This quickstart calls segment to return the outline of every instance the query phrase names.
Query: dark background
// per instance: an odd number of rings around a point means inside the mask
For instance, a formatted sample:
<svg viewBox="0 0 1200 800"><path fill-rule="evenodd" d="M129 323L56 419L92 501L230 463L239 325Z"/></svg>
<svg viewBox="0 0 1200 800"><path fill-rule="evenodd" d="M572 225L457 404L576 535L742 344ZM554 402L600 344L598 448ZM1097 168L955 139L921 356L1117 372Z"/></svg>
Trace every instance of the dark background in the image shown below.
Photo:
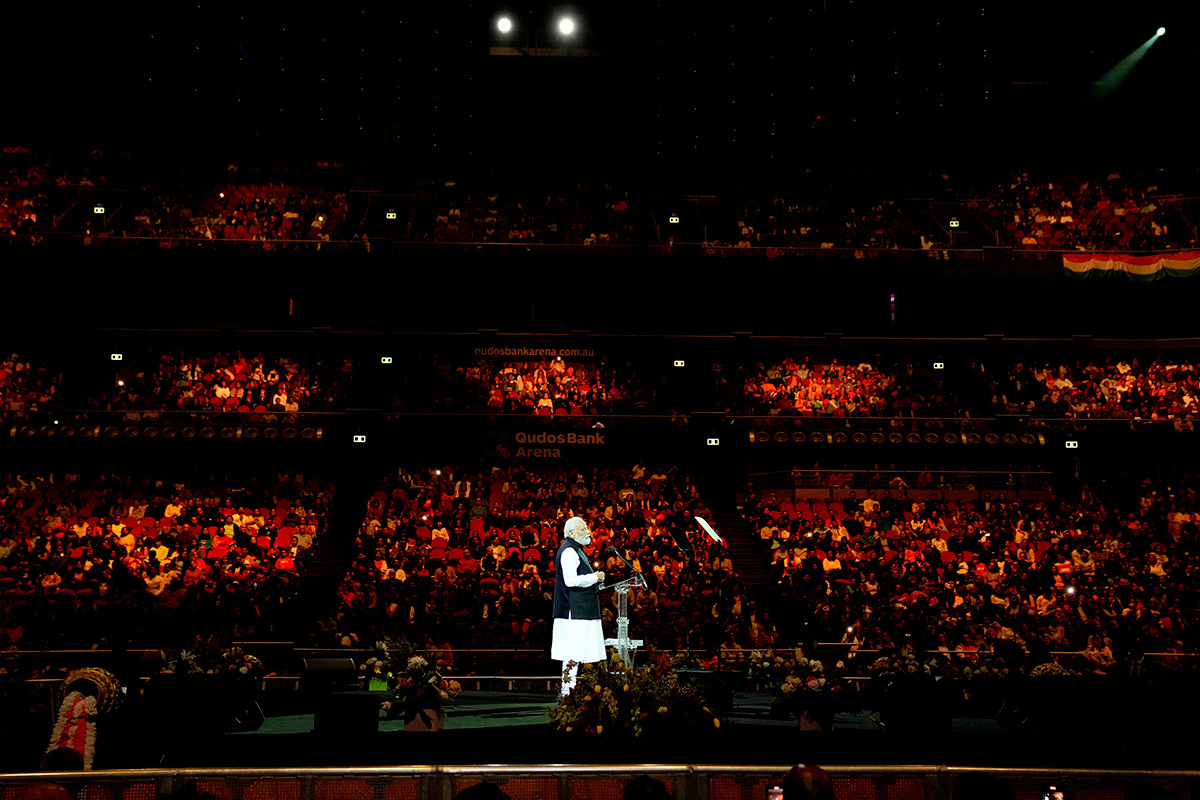
<svg viewBox="0 0 1200 800"><path fill-rule="evenodd" d="M531 173L575 166L646 181L688 178L697 167L716 174L788 176L810 167L841 163L882 168L919 157L937 165L993 166L1173 158L1188 148L1186 105L1198 62L1188 3L1023 3L952 0L898 3L863 0L808 0L792 3L609 2L580 4L451 2L295 6L194 2L174 4L23 5L6 11L5 36L9 68L5 144L59 143L157 152L168 163L263 159L339 162L380 177L503 168ZM508 12L518 26L513 43L546 47L559 44L550 29L559 9L573 9L581 29L574 50L559 58L490 57L498 14ZM1116 92L1096 102L1086 97L1093 81L1150 37L1160 24L1168 29Z"/></svg>

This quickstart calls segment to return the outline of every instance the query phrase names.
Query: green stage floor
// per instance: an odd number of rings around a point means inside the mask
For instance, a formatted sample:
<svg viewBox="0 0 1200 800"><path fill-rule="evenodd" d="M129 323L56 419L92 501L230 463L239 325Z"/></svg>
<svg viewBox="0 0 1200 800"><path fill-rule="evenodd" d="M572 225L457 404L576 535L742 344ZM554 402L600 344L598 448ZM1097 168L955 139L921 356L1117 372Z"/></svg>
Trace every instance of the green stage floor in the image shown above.
<svg viewBox="0 0 1200 800"><path fill-rule="evenodd" d="M512 691L489 692L483 691L463 691L454 706L447 709L442 720L442 730L467 730L507 728L547 727L548 712L556 706L556 698L552 693ZM737 725L745 725L796 728L795 720L772 718L769 713L770 694L751 692L733 692L732 707L725 715L727 720ZM314 726L314 714L269 715L257 731L232 735L245 736L311 733ZM838 714L835 719L835 729L847 731L884 731L878 711L865 710L855 713ZM954 717L951 721L951 732L1000 731L1001 727L994 718ZM382 733L403 730L403 720L389 719L381 711L377 730Z"/></svg>

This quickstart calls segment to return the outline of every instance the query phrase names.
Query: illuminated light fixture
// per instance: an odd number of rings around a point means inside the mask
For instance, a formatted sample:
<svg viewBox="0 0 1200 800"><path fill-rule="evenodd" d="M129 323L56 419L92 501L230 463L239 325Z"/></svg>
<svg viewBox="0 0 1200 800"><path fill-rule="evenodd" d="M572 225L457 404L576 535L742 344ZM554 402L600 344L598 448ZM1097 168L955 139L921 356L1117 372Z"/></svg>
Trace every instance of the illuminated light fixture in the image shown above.
<svg viewBox="0 0 1200 800"><path fill-rule="evenodd" d="M680 218L676 215L670 215L668 220L670 224L677 224L680 222Z"/></svg>
<svg viewBox="0 0 1200 800"><path fill-rule="evenodd" d="M123 354L119 353L112 353L110 357L111 361L123 361Z"/></svg>
<svg viewBox="0 0 1200 800"><path fill-rule="evenodd" d="M440 476L442 473L443 472L439 469L435 469L434 473L436 474L434 475Z"/></svg>
<svg viewBox="0 0 1200 800"><path fill-rule="evenodd" d="M390 209L386 212L385 216L387 220L397 220L397 215L395 211Z"/></svg>
<svg viewBox="0 0 1200 800"><path fill-rule="evenodd" d="M354 443L366 443L366 435L353 435L352 439Z"/></svg>
<svg viewBox="0 0 1200 800"><path fill-rule="evenodd" d="M934 362L931 367L935 370L940 370L944 369L944 362Z"/></svg>
<svg viewBox="0 0 1200 800"><path fill-rule="evenodd" d="M675 360L674 362L674 366L678 368L684 367L685 365L685 361L683 360Z"/></svg>
<svg viewBox="0 0 1200 800"><path fill-rule="evenodd" d="M118 386L123 387L124 385L124 381L122 380L118 380L117 383Z"/></svg>
<svg viewBox="0 0 1200 800"><path fill-rule="evenodd" d="M720 442L719 438L711 437L707 439L707 446L719 446Z"/></svg>
<svg viewBox="0 0 1200 800"><path fill-rule="evenodd" d="M219 198L224 199L225 195L224 191L219 193Z"/></svg>
<svg viewBox="0 0 1200 800"><path fill-rule="evenodd" d="M1078 440L1066 440L1065 443L1065 449L1078 449Z"/></svg>
<svg viewBox="0 0 1200 800"><path fill-rule="evenodd" d="M513 27L512 21L507 17L502 17L497 22L497 30L501 33L506 34L511 32Z"/></svg>
<svg viewBox="0 0 1200 800"><path fill-rule="evenodd" d="M1066 589L1066 594L1070 595L1074 595L1076 592L1076 590L1074 586L1068 586Z"/></svg>
<svg viewBox="0 0 1200 800"><path fill-rule="evenodd" d="M93 209L94 213L98 215L102 215L105 214L105 207L101 204L96 204Z"/></svg>
<svg viewBox="0 0 1200 800"><path fill-rule="evenodd" d="M393 364L393 359L389 356L381 356L381 364Z"/></svg>
<svg viewBox="0 0 1200 800"><path fill-rule="evenodd" d="M960 226L960 222L955 218L951 218L949 222L949 228L957 228Z"/></svg>
<svg viewBox="0 0 1200 800"><path fill-rule="evenodd" d="M1159 28L1156 33L1103 74L1094 84L1084 100L1085 104L1090 104L1102 101L1123 84L1133 70L1150 49L1165 32L1165 28Z"/></svg>
<svg viewBox="0 0 1200 800"><path fill-rule="evenodd" d="M558 24L558 29L561 34L565 36L569 36L572 35L575 29L575 24L573 20L567 17L563 17Z"/></svg>

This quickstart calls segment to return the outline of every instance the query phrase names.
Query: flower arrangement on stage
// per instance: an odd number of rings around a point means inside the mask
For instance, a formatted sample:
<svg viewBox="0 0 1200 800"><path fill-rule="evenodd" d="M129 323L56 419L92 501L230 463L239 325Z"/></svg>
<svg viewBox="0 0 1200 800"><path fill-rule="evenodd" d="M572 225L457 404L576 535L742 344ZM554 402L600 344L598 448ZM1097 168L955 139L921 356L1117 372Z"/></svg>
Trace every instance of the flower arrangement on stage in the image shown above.
<svg viewBox="0 0 1200 800"><path fill-rule="evenodd" d="M244 653L243 648L234 646L225 651L222 655L214 671L220 673L232 675L252 684L260 683L265 672L262 662L257 657Z"/></svg>
<svg viewBox="0 0 1200 800"><path fill-rule="evenodd" d="M240 678L251 683L261 680L265 671L262 663L257 657L245 653L241 647L235 646L222 650L213 643L192 649L147 651L145 658L158 665L160 672L169 673L212 674L224 674Z"/></svg>
<svg viewBox="0 0 1200 800"><path fill-rule="evenodd" d="M405 641L397 643L389 641L378 644L377 655L367 660L360 668L365 678L385 681L392 697L384 703L384 708L393 713L401 711L407 716L429 709L439 709L452 704L461 690L461 685L458 681L445 679L436 667L425 658L415 654L411 645Z"/></svg>
<svg viewBox="0 0 1200 800"><path fill-rule="evenodd" d="M974 682L991 681L1009 677L1010 671L1003 658L988 654L970 655L955 653L939 652L928 661L931 674Z"/></svg>
<svg viewBox="0 0 1200 800"><path fill-rule="evenodd" d="M551 726L560 731L588 733L610 736L646 737L705 728L721 728L722 720L708 706L699 688L688 682L679 680L674 663L664 654L650 656L647 664L629 669L618 659L580 666L575 689L548 712ZM568 661L564 676L574 664Z"/></svg>
<svg viewBox="0 0 1200 800"><path fill-rule="evenodd" d="M832 727L835 711L849 709L851 697L849 683L846 679L844 662L838 661L830 666L819 660L807 658L801 648L796 648L789 658L772 653L752 653L751 677L773 694L771 709L776 715L806 719L825 731Z"/></svg>
<svg viewBox="0 0 1200 800"><path fill-rule="evenodd" d="M869 671L873 679L883 683L891 683L897 681L931 680L945 675L944 666L936 658L920 661L906 649L892 655L879 656L872 664Z"/></svg>

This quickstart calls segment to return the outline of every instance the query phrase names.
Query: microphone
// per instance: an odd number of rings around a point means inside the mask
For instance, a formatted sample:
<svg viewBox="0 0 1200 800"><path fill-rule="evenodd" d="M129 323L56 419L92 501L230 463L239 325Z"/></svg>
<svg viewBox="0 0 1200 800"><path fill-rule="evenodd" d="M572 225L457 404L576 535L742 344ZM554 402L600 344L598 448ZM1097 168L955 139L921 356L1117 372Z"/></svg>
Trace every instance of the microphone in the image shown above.
<svg viewBox="0 0 1200 800"><path fill-rule="evenodd" d="M616 549L610 545L607 549L610 553L617 556L625 565L629 569L632 576L633 586L637 588L645 588L647 584L645 579L643 573L634 568L632 564Z"/></svg>
<svg viewBox="0 0 1200 800"><path fill-rule="evenodd" d="M607 552L618 557L625 566L632 570L634 568L617 549L610 545L607 548Z"/></svg>

